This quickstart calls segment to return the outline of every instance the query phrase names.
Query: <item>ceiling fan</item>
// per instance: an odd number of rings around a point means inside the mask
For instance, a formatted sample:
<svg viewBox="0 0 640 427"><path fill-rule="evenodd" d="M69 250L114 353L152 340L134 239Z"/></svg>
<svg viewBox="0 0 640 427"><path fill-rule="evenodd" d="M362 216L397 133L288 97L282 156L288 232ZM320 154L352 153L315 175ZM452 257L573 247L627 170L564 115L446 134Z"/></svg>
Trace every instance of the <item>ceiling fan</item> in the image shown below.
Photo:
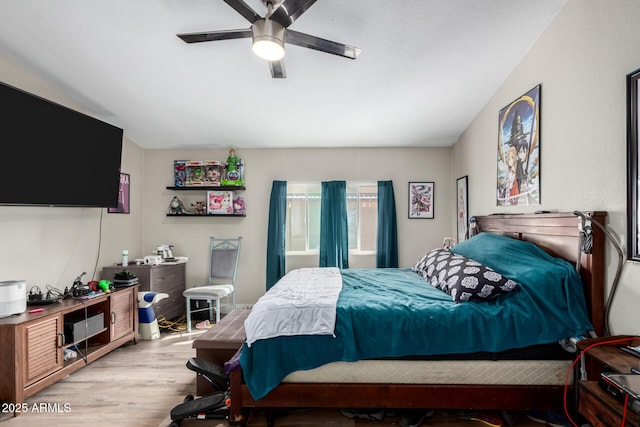
<svg viewBox="0 0 640 427"><path fill-rule="evenodd" d="M234 39L251 37L253 41L253 52L259 57L268 61L273 78L286 78L284 62L284 44L287 43L320 51L352 59L356 59L360 53L361 49L292 30L287 28L318 0L262 0L267 8L267 13L263 18L242 0L223 0L251 23L251 27L247 29L177 34L177 36L187 43L192 43Z"/></svg>

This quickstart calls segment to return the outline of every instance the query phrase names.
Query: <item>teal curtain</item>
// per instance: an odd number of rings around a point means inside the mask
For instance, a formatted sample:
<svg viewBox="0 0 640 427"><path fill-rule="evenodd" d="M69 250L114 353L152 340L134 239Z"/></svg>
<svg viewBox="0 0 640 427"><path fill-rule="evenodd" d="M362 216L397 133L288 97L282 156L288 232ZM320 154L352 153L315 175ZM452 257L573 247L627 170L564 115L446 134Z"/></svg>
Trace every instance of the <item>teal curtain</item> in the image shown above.
<svg viewBox="0 0 640 427"><path fill-rule="evenodd" d="M378 181L378 214L377 235L376 258L376 268L398 268L397 222L395 200L392 181Z"/></svg>
<svg viewBox="0 0 640 427"><path fill-rule="evenodd" d="M320 243L320 254L319 267L329 267L348 268L348 229L346 195L346 181L330 181L328 182L322 182L321 193Z"/></svg>
<svg viewBox="0 0 640 427"><path fill-rule="evenodd" d="M266 274L266 289L269 290L286 272L285 234L286 226L286 212L287 190L286 181L273 181L270 200L268 228L267 245L267 258L266 263L267 267Z"/></svg>

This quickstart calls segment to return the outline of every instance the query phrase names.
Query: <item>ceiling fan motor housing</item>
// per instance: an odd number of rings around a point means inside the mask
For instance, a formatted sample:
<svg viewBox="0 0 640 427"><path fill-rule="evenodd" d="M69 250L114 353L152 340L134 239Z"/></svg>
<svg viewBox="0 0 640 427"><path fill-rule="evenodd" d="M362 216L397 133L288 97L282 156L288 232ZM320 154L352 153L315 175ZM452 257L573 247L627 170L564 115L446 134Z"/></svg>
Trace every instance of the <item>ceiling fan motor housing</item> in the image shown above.
<svg viewBox="0 0 640 427"><path fill-rule="evenodd" d="M267 60L274 61L280 60L284 55L285 29L282 25L268 18L263 18L253 23L252 27L253 49L254 53L260 57Z"/></svg>

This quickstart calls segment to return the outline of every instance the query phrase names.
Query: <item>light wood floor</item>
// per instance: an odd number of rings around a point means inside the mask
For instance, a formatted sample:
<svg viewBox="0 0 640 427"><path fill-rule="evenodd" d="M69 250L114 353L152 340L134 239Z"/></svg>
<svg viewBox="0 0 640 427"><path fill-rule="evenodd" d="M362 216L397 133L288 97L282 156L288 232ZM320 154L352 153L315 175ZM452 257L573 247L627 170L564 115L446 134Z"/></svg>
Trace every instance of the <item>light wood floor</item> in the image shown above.
<svg viewBox="0 0 640 427"><path fill-rule="evenodd" d="M27 399L26 403L29 411L15 418L7 416L0 418L0 427L46 426L85 427L129 427L168 427L171 421L169 414L172 408L182 402L185 395L195 393L195 374L186 368L185 364L189 357L196 356L191 341L203 331L188 333L168 332L163 331L159 340L144 341L124 346ZM351 427L365 425L383 427L400 425L397 416L388 416L382 421L353 420L345 417L337 410L300 410L275 419L275 427L308 426L322 426ZM440 412L435 417L425 420L422 426L473 427L487 427L480 422L465 420ZM218 420L190 420L182 423L182 427L228 427L227 422ZM250 419L247 427L267 427L265 414L256 413ZM517 427L538 427L542 425L519 416Z"/></svg>
<svg viewBox="0 0 640 427"><path fill-rule="evenodd" d="M132 343L118 349L27 399L29 411L15 418L0 418L0 427L37 426L89 426L93 427L112 426L168 426L170 409L182 402L185 395L195 392L195 374L184 366L187 360L196 354L191 341L203 331L190 333L161 333L161 339L153 341L138 340L136 345ZM43 413L34 411L45 404L55 409L56 405L60 407L59 412L49 412L45 406ZM63 410L66 403L68 411Z"/></svg>

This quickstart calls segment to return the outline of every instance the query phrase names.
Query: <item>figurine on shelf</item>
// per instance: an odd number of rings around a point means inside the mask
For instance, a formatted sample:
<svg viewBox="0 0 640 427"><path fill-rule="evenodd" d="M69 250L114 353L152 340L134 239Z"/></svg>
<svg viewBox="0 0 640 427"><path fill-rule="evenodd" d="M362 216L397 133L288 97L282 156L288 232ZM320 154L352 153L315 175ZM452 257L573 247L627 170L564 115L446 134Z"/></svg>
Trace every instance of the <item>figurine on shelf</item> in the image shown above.
<svg viewBox="0 0 640 427"><path fill-rule="evenodd" d="M205 185L210 186L219 186L222 175L223 167L219 161L204 161L205 165L205 174L204 181Z"/></svg>
<svg viewBox="0 0 640 427"><path fill-rule="evenodd" d="M242 160L236 156L236 153L234 149L229 150L229 156L226 161L225 168L225 174L226 176L224 180L221 181L222 185L233 186L239 186L243 185L242 173L243 165Z"/></svg>
<svg viewBox="0 0 640 427"><path fill-rule="evenodd" d="M235 149L231 149L229 152L229 156L226 161L226 165L227 173L228 174L233 171L237 171L238 169L239 158L236 155Z"/></svg>
<svg viewBox="0 0 640 427"><path fill-rule="evenodd" d="M236 215L245 215L245 205L244 198L240 196L234 196L233 201L233 213Z"/></svg>
<svg viewBox="0 0 640 427"><path fill-rule="evenodd" d="M171 201L169 207L169 213L172 214L188 214L188 212L185 208L183 202L176 196L174 196Z"/></svg>
<svg viewBox="0 0 640 427"><path fill-rule="evenodd" d="M207 214L233 214L233 201L234 197L232 191L209 191L207 194L207 198L208 202L207 207Z"/></svg>
<svg viewBox="0 0 640 427"><path fill-rule="evenodd" d="M196 201L196 203L194 205L192 202L191 207L195 208L194 209L196 214L199 215L204 215L205 213L205 202L203 201Z"/></svg>
<svg viewBox="0 0 640 427"><path fill-rule="evenodd" d="M186 162L183 160L174 160L174 185L177 187L184 187L186 184Z"/></svg>

